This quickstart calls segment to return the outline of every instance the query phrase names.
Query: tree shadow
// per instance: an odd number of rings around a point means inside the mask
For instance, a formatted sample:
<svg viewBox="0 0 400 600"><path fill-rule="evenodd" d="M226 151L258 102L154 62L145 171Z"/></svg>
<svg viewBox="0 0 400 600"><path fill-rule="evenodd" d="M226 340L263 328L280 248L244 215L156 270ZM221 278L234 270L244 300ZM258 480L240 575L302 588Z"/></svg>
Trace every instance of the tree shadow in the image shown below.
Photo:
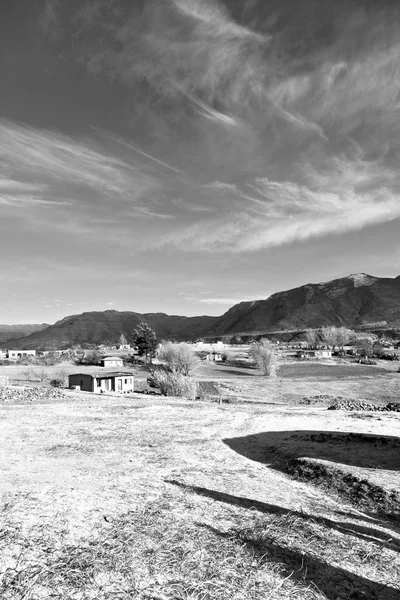
<svg viewBox="0 0 400 600"><path fill-rule="evenodd" d="M247 458L261 463L301 480L333 490L351 503L368 511L370 515L384 516L396 521L400 519L400 495L393 488L393 476L386 474L388 483L385 484L383 471L400 471L400 441L399 437L346 432L314 431L280 431L264 432L237 438L223 440L231 449ZM346 470L344 465L365 469L381 469L382 481L377 483L376 478L368 477L368 472Z"/></svg>
<svg viewBox="0 0 400 600"><path fill-rule="evenodd" d="M251 552L263 562L276 563L280 568L280 575L290 578L306 586L312 586L324 594L328 600L339 600L343 598L350 600L398 600L400 588L383 585L360 576L339 567L335 567L322 560L318 559L315 554L303 553L297 549L281 546L273 539L253 531L233 532L224 533L206 524L200 524L220 537L229 539L236 538L247 546Z"/></svg>
<svg viewBox="0 0 400 600"><path fill-rule="evenodd" d="M400 539L396 539L389 533L375 528L348 522L338 522L328 518L320 516L308 514L301 511L292 510L276 505L256 500L229 494L201 487L189 485L183 483L176 480L164 480L165 482L178 487L192 493L211 498L217 501L266 514L291 515L323 525L326 527L347 535L351 535L367 542L371 542L394 551L400 552Z"/></svg>
<svg viewBox="0 0 400 600"><path fill-rule="evenodd" d="M400 471L400 438L392 436L345 432L315 431L274 431L255 434L237 438L226 439L222 441L236 452L250 459L272 466L277 462L277 458L294 459L304 457L315 459L320 459L363 468Z"/></svg>
<svg viewBox="0 0 400 600"><path fill-rule="evenodd" d="M243 371L236 368L229 367L224 367L220 366L222 367L218 369L218 373L222 374L226 377L228 376L249 377L253 377L257 375L257 374L258 373L253 370L252 372L248 372L244 370Z"/></svg>

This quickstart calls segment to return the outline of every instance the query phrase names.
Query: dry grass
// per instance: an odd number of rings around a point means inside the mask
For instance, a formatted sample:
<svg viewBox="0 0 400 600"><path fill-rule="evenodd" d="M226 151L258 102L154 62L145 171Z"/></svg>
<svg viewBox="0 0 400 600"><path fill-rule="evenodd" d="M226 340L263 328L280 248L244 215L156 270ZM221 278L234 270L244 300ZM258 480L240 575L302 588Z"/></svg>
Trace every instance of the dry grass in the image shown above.
<svg viewBox="0 0 400 600"><path fill-rule="evenodd" d="M337 430L400 436L399 424L393 415L380 413L375 422L355 421L350 414L311 407L287 408L256 405L220 405L152 397L117 398L72 393L61 403L0 406L2 430L0 529L0 597L5 600L129 600L226 600L281 600L397 599L400 579L400 533L393 524L359 510L321 488L295 480L229 447L222 439L233 439L268 431L297 431L306 425L311 430L332 431Z"/></svg>

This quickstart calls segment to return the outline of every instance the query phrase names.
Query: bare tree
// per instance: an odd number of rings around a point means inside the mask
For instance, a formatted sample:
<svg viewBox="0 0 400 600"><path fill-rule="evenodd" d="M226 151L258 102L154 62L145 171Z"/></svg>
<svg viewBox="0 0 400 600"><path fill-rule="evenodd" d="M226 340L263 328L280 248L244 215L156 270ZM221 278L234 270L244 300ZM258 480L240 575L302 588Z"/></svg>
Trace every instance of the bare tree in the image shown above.
<svg viewBox="0 0 400 600"><path fill-rule="evenodd" d="M185 343L180 343L176 344L169 342L162 345L158 353L158 358L167 364L167 365L173 372L188 376L197 367L199 360L191 346Z"/></svg>
<svg viewBox="0 0 400 600"><path fill-rule="evenodd" d="M275 371L276 360L275 353L273 346L269 341L264 339L259 342L253 343L249 351L249 356L255 363L264 376L271 376Z"/></svg>
<svg viewBox="0 0 400 600"><path fill-rule="evenodd" d="M333 350L337 344L337 328L334 326L326 326L321 328L321 336L322 340L326 345L328 347L332 347Z"/></svg>
<svg viewBox="0 0 400 600"><path fill-rule="evenodd" d="M122 333L119 337L119 344L120 346L124 346L128 344L126 336Z"/></svg>
<svg viewBox="0 0 400 600"><path fill-rule="evenodd" d="M341 327L336 329L336 342L339 347L343 349L343 347L349 343L350 339L351 336L353 332L349 329L345 327Z"/></svg>
<svg viewBox="0 0 400 600"><path fill-rule="evenodd" d="M359 351L362 356L371 357L373 353L373 351L374 339L370 337L364 336L366 337L359 337L355 340L355 344Z"/></svg>
<svg viewBox="0 0 400 600"><path fill-rule="evenodd" d="M319 340L319 330L310 328L305 331L306 338L309 348L316 348L317 344Z"/></svg>

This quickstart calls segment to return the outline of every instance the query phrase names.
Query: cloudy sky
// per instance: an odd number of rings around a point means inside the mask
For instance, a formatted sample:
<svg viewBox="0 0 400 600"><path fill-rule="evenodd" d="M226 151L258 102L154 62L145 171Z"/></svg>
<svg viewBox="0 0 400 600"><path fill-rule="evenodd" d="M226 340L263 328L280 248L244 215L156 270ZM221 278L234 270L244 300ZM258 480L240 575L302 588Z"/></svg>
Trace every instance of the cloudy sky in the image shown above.
<svg viewBox="0 0 400 600"><path fill-rule="evenodd" d="M400 6L392 0L45 0L2 0L0 4L0 239L2 263L0 274L0 323L52 322L69 314L108 309L185 314L221 314L237 301L264 298L276 291L358 272L394 277L400 274Z"/></svg>

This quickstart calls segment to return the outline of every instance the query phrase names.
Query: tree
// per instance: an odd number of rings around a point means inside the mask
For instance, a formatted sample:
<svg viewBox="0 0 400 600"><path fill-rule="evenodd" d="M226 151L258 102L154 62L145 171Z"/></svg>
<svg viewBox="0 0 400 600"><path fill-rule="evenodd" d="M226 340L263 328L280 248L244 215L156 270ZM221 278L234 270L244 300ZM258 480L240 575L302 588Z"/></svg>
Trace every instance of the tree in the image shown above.
<svg viewBox="0 0 400 600"><path fill-rule="evenodd" d="M162 345L158 354L158 358L170 368L172 372L179 373L187 376L198 366L198 358L193 349L189 344L183 343L176 344L169 342L167 342Z"/></svg>
<svg viewBox="0 0 400 600"><path fill-rule="evenodd" d="M373 352L374 339L370 337L364 336L366 337L358 337L355 341L355 345L358 349L361 356L371 357Z"/></svg>
<svg viewBox="0 0 400 600"><path fill-rule="evenodd" d="M120 346L124 346L128 344L126 336L122 333L119 337L119 338L118 342Z"/></svg>
<svg viewBox="0 0 400 600"><path fill-rule="evenodd" d="M326 326L321 328L321 338L322 340L328 348L332 347L333 350L337 343L337 328L334 326Z"/></svg>
<svg viewBox="0 0 400 600"><path fill-rule="evenodd" d="M317 344L319 340L319 331L316 329L308 328L305 332L306 338L309 348L316 348Z"/></svg>
<svg viewBox="0 0 400 600"><path fill-rule="evenodd" d="M249 355L250 357L261 371L263 375L270 376L275 372L275 365L276 361L275 354L273 346L269 341L264 339L262 341L254 343L251 347L249 351Z"/></svg>
<svg viewBox="0 0 400 600"><path fill-rule="evenodd" d="M79 355L78 355L76 359L75 358L75 363L79 365L98 365L100 361L102 356L100 352L97 350L89 350Z"/></svg>
<svg viewBox="0 0 400 600"><path fill-rule="evenodd" d="M343 349L343 347L349 343L351 335L353 332L349 329L345 327L341 327L336 329L336 342L338 346L342 349Z"/></svg>
<svg viewBox="0 0 400 600"><path fill-rule="evenodd" d="M157 348L158 343L156 335L154 331L150 328L146 322L142 321L135 329L132 334L133 342L137 349L139 356L145 356L146 361L155 356L155 352Z"/></svg>

